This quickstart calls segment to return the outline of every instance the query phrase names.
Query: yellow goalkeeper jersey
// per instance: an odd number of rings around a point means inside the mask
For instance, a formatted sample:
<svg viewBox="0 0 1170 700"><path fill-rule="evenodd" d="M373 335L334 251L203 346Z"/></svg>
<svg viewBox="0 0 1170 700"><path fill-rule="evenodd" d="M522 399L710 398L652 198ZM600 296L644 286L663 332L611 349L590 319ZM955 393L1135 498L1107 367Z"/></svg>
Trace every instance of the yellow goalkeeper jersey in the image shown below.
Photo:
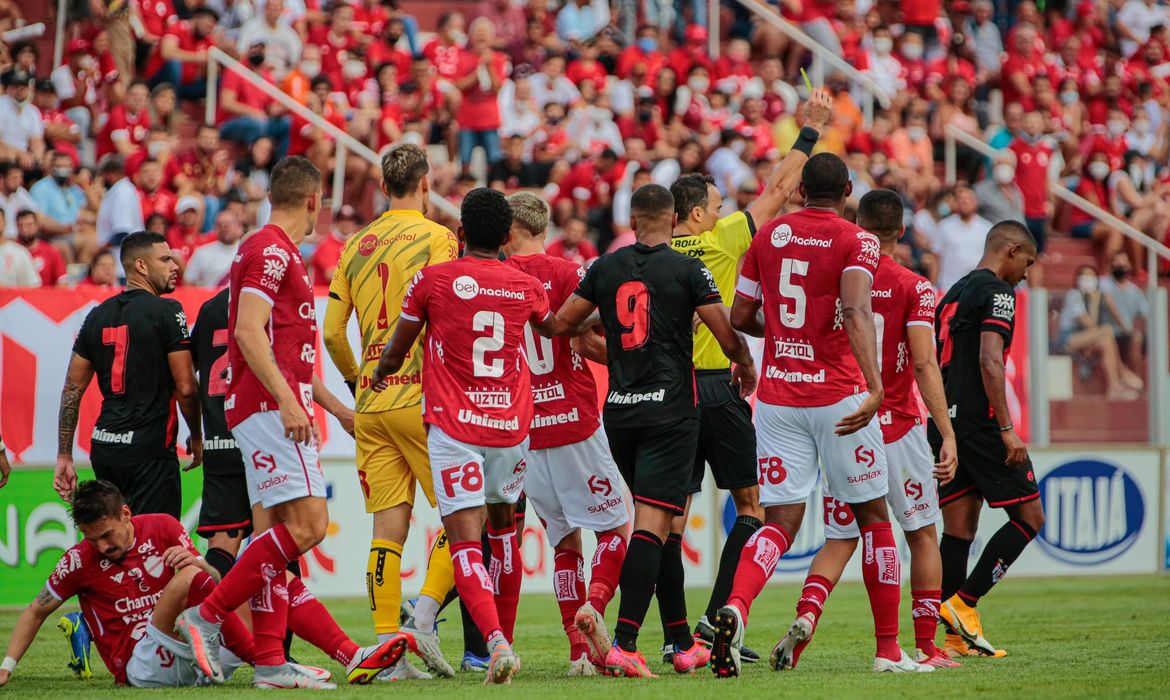
<svg viewBox="0 0 1170 700"><path fill-rule="evenodd" d="M718 220L714 228L698 235L673 237L671 243L672 247L683 254L700 259L708 268L720 292L725 306L731 306L734 298L740 260L750 246L755 231L751 217L743 212L736 212ZM705 325L700 325L695 335L693 355L695 368L699 370L714 370L729 369L731 364L722 351L716 339Z"/></svg>
<svg viewBox="0 0 1170 700"><path fill-rule="evenodd" d="M427 219L418 210L390 210L350 238L343 249L329 289L329 299L324 327L324 342L333 361L347 381L356 381L355 412L371 413L413 406L421 401L421 333L399 372L390 377L390 388L379 394L370 390L371 379L383 348L393 334L399 318L403 299L415 274L425 266L453 260L458 256L458 240L448 228ZM350 315L355 309L361 336L361 367L355 362L346 332Z"/></svg>

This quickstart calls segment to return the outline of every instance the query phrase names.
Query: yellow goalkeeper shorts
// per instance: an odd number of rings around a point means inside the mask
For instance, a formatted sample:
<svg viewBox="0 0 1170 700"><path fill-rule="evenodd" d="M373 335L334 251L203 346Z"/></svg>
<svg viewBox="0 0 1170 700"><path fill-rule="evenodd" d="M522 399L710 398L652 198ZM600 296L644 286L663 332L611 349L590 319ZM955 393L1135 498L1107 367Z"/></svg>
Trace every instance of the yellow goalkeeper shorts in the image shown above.
<svg viewBox="0 0 1170 700"><path fill-rule="evenodd" d="M377 512L405 503L414 504L416 482L421 487L428 502L434 507L435 499L427 445L427 437L422 417L422 403L413 406L373 413L356 413L355 419L356 458L360 483L365 497L367 513Z"/></svg>

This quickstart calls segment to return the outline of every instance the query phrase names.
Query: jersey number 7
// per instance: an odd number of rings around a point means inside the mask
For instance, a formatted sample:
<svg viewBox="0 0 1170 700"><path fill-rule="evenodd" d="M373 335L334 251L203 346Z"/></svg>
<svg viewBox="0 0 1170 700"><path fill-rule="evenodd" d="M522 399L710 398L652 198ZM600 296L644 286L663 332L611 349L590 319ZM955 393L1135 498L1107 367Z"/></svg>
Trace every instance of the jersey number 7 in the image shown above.
<svg viewBox="0 0 1170 700"><path fill-rule="evenodd" d="M102 339L103 345L112 345L114 349L114 354L110 370L110 389L113 394L122 394L125 390L125 375L126 357L128 352L129 338L127 324L114 327L106 327L102 329Z"/></svg>

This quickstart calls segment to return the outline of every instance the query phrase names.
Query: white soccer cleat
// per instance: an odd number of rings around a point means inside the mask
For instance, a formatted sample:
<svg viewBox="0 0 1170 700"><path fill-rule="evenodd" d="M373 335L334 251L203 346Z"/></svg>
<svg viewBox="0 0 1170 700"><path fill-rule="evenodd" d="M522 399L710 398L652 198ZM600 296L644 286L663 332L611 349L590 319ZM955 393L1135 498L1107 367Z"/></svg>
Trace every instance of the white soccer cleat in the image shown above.
<svg viewBox="0 0 1170 700"><path fill-rule="evenodd" d="M603 665L611 647L612 643L607 631L604 618L590 603L586 602L581 607L576 614L574 623L578 631L583 635L588 648L591 661L596 665Z"/></svg>
<svg viewBox="0 0 1170 700"><path fill-rule="evenodd" d="M401 633L408 636L412 640L409 644L409 649L420 658L432 673L445 677L455 677L455 670L446 660L442 653L438 635L433 632L424 632L417 629L404 627L400 629Z"/></svg>
<svg viewBox="0 0 1170 700"><path fill-rule="evenodd" d="M795 619L786 635L776 646L771 655L770 664L775 671L792 670L795 666L803 647L812 636L815 629L816 619L812 612L806 612Z"/></svg>
<svg viewBox="0 0 1170 700"><path fill-rule="evenodd" d="M332 678L332 672L324 668L310 666L289 661L288 665L293 671L322 682L329 682Z"/></svg>
<svg viewBox="0 0 1170 700"><path fill-rule="evenodd" d="M936 669L932 666L914 661L904 650L900 650L901 658L897 661L892 661L883 657L875 657L873 667L874 672L882 673L886 672L899 673L921 673L932 672Z"/></svg>
<svg viewBox="0 0 1170 700"><path fill-rule="evenodd" d="M335 684L318 679L306 674L286 663L276 666L256 666L252 683L253 688L260 689L294 689L333 690L337 688Z"/></svg>
<svg viewBox="0 0 1170 700"><path fill-rule="evenodd" d="M490 659L484 682L485 685L496 684L510 684L512 679L520 671L520 658L515 653L510 644L504 641L501 634L499 641L494 644L490 652Z"/></svg>
<svg viewBox="0 0 1170 700"><path fill-rule="evenodd" d="M589 660L588 655L583 655L572 661L570 666L566 674L567 677L579 677L600 675L593 663Z"/></svg>
<svg viewBox="0 0 1170 700"><path fill-rule="evenodd" d="M403 656L394 666L385 670L377 676L377 680L381 682L391 682L409 680L429 680L434 679L432 675L415 667Z"/></svg>
<svg viewBox="0 0 1170 700"><path fill-rule="evenodd" d="M714 622L714 639L712 644L710 665L716 677L723 678L738 676L741 669L741 661L740 648L743 644L744 636L744 626L741 613L735 606L727 605L717 611Z"/></svg>
<svg viewBox="0 0 1170 700"><path fill-rule="evenodd" d="M191 648L195 668L213 683L222 685L225 681L219 657L220 645L220 624L212 623L204 619L197 606L183 611L175 620L175 630Z"/></svg>

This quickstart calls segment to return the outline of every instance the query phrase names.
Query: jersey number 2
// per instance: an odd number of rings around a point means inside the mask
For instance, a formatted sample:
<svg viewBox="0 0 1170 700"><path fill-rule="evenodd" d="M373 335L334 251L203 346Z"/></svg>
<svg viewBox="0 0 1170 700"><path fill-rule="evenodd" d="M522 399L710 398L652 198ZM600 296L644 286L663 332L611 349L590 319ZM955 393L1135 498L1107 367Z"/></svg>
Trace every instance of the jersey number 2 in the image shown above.
<svg viewBox="0 0 1170 700"><path fill-rule="evenodd" d="M505 329L503 316L499 312L480 310L474 315L472 325L475 332L490 331L491 335L477 338L472 344L473 356L473 376L495 378L502 377L504 373L504 360L500 358L486 360L486 353L495 352L503 348Z"/></svg>
<svg viewBox="0 0 1170 700"><path fill-rule="evenodd" d="M127 324L114 327L106 327L102 329L102 339L103 345L112 345L114 349L114 354L111 366L110 388L113 394L122 394L125 390L125 369L129 340Z"/></svg>
<svg viewBox="0 0 1170 700"><path fill-rule="evenodd" d="M616 298L616 313L618 320L622 327L621 342L624 350L630 350L640 347L646 343L649 333L649 294L645 284L639 281L627 281L618 287Z"/></svg>

